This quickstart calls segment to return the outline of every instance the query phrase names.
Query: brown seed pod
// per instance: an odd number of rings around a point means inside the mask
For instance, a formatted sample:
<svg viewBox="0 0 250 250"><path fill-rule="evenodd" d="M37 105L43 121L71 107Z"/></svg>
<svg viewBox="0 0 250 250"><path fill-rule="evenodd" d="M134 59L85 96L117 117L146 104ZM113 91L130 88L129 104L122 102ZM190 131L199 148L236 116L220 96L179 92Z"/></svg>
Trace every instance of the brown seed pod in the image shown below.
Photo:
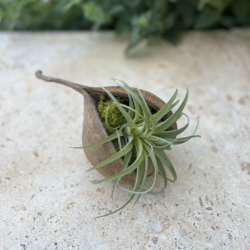
<svg viewBox="0 0 250 250"><path fill-rule="evenodd" d="M102 140L106 138L108 135L103 125L99 116L97 108L97 104L99 100L99 95L108 95L107 94L104 89L97 87L90 87L70 82L62 79L45 76L42 73L42 71L36 71L36 77L45 81L59 83L69 87L75 90L83 95L84 99L84 114L82 136L82 140L83 146L87 146ZM84 149L86 156L90 163L94 166L101 162L102 162L117 153L117 152L112 142L110 141L95 147ZM121 158L117 160L97 169L104 177L108 177L119 173L123 163L123 159ZM153 110L157 111L161 109L165 104L160 98L149 92L141 90L141 92L147 103ZM109 87L105 87L113 96L118 97L128 97L126 90L118 86L111 86ZM124 184L126 185L135 183L136 176L136 172L134 171L126 175L121 178L119 184ZM176 122L170 126L169 130L176 130L177 126ZM168 118L172 115L172 111L170 111L164 116L164 120ZM140 96L137 89L131 88L133 92ZM98 95L92 95L97 93Z"/></svg>

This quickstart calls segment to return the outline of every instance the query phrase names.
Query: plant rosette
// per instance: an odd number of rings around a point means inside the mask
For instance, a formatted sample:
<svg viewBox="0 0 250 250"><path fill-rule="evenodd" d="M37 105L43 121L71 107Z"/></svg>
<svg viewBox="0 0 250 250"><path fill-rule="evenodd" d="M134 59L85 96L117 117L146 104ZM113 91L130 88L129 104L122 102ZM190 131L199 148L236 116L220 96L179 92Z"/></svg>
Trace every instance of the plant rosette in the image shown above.
<svg viewBox="0 0 250 250"><path fill-rule="evenodd" d="M199 118L194 133L190 136L177 138L177 136L186 130L189 124L189 117L183 111L188 99L188 90L182 102L174 113L172 108L176 107L179 101L175 101L178 93L177 89L167 103L166 103L152 93L142 90L134 88L130 88L124 81L117 79L112 79L118 86L104 87L90 87L81 85L57 78L48 77L43 75L41 71L36 71L37 78L50 82L56 82L72 88L80 93L84 96L84 115L82 135L82 147L74 147L84 149L87 158L93 167L86 171L96 170L106 178L91 182L94 184L100 184L114 180L114 184L111 195L113 200L114 191L118 186L122 189L130 193L130 197L124 205L110 213L99 217L110 215L122 209L136 197L135 204L141 195L146 193L155 194L163 192L167 186L168 181L175 182L177 178L175 170L164 150L170 150L172 146L184 143L195 137L201 137L195 134L199 123ZM163 188L159 191L153 191L159 176L163 178ZM184 115L188 122L182 127L177 129L177 121ZM145 188L146 180L150 175L154 175L152 184L147 188ZM132 183L133 187L132 191L119 185L127 185ZM153 171L149 174L149 168L152 164ZM167 175L165 167L172 176Z"/></svg>

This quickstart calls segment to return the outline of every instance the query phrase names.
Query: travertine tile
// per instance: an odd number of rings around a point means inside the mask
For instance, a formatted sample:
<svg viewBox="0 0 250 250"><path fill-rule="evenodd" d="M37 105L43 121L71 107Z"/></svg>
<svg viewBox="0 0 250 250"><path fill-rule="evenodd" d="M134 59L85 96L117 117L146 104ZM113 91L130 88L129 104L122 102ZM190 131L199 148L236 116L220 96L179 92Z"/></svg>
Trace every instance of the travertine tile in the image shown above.
<svg viewBox="0 0 250 250"><path fill-rule="evenodd" d="M126 38L118 38L112 33L59 32L55 33L0 33L0 40L0 213L1 217L0 230L0 249L96 249L100 250L155 249L250 249L250 194L250 122L249 31L238 31L230 33L223 32L191 33L184 34L181 44L175 47L162 41L158 46L146 47L142 44L126 57L123 52L127 42ZM96 216L105 213L124 203L128 196L123 190L117 190L113 204L111 200L112 183L94 186L91 181L102 177L97 171L86 173L87 169L91 167L81 150L74 150L69 147L81 145L81 128L83 108L82 96L70 89L51 83L43 82L35 78L34 73L38 69L43 70L44 74L66 79L86 85L95 86L113 85L107 78L115 76L123 79L129 84L152 92L166 101L177 87L182 100L187 87L190 91L190 97L185 112L190 115L191 123L186 134L192 134L199 114L201 118L198 133L202 138L192 140L167 153L177 170L178 178L177 183L169 183L167 190L162 195L144 195L135 206L129 205L119 213L100 219L92 219Z"/></svg>

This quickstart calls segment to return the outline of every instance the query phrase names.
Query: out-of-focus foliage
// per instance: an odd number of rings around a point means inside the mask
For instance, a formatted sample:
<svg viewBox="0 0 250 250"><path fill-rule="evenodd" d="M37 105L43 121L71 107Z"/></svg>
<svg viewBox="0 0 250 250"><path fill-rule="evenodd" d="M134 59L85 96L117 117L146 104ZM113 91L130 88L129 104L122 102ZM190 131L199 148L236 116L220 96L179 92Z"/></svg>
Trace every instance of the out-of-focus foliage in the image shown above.
<svg viewBox="0 0 250 250"><path fill-rule="evenodd" d="M86 0L0 0L0 30L78 30L95 29L114 30L119 34L126 32L131 32L131 38L127 48L127 51L134 47L141 41L146 38L150 44L161 37L175 43L178 41L178 36L181 30L196 29L227 28L238 26L244 27L250 25L250 0L128 0L124 1L120 0L94 0L90 1Z"/></svg>

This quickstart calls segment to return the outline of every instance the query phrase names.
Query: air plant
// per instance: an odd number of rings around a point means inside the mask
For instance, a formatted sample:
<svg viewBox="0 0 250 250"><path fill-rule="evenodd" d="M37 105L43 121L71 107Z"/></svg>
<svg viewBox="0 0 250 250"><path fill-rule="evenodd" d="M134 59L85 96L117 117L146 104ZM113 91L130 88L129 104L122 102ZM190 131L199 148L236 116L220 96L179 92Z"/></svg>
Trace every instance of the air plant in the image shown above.
<svg viewBox="0 0 250 250"><path fill-rule="evenodd" d="M176 182L177 176L174 167L163 150L170 150L170 147L187 142L189 139L200 136L195 135L198 126L198 122L193 135L187 137L177 138L175 137L181 133L189 126L189 117L182 112L188 100L188 89L183 101L177 110L167 119L162 121L162 118L177 105L178 101L174 102L178 93L177 89L168 102L156 113L152 115L151 111L139 89L138 90L140 97L132 91L132 90L124 81L114 78L114 82L120 87L127 91L129 102L129 106L119 103L115 97L105 88L103 88L123 115L124 120L118 127L111 127L107 119L109 110L108 106L105 116L105 125L110 135L106 138L93 144L83 147L75 147L85 149L97 146L118 138L119 145L119 149L116 154L94 166L86 171L91 171L102 167L122 157L125 157L119 173L108 177L101 180L93 181L92 184L101 184L110 181L114 181L112 193L112 198L120 180L124 176L136 170L136 180L132 191L121 186L118 186L131 194L126 203L114 211L104 216L112 214L120 210L130 203L137 194L138 196L135 202L136 203L142 194L148 193L155 194L163 192L167 185L167 181ZM179 129L171 131L167 129L183 115L188 119L186 125ZM148 176L149 157L153 165L153 171L150 175L154 174L154 180L152 185L147 189L144 188ZM155 185L159 175L163 178L164 184L161 190L157 192L152 191ZM173 178L167 176L164 166L166 166ZM133 152L136 157L133 163L129 165Z"/></svg>
<svg viewBox="0 0 250 250"><path fill-rule="evenodd" d="M188 100L188 89L183 101L177 110L173 113L173 109L179 102L175 102L178 92L177 90L166 104L161 99L149 92L140 89L130 88L124 81L117 79L112 80L119 86L105 87L107 88L90 87L67 81L62 79L44 76L41 71L37 71L36 76L40 79L50 82L56 82L69 87L81 93L84 97L84 115L82 135L82 139L83 147L75 147L78 148L83 148L86 156L90 162L94 166L87 171L97 170L106 178L91 182L94 184L99 184L114 180L114 185L112 191L112 200L114 195L115 190L118 186L122 189L130 193L130 197L124 205L110 213L99 217L110 215L122 209L136 197L135 204L143 193L157 194L164 191L167 186L168 181L175 182L177 178L175 170L172 164L163 150L170 150L172 146L184 143L192 138L200 136L195 135L199 123L199 119L193 135L187 137L175 138L180 134L189 126L189 117L182 112ZM109 106L106 110L104 122L102 122L98 113L97 106L102 95L109 96L124 118L116 127L112 127L108 120L110 110ZM160 174L164 183L162 189L156 192L153 189ZM178 129L176 123L183 114L187 119L186 125ZM153 182L149 189L145 188L146 178L154 174ZM120 103L116 97L125 97L129 101L126 103ZM132 191L121 186L123 184L133 184ZM149 165L153 164L153 172L148 175ZM165 170L164 165L173 176L169 178ZM118 141L118 147L114 148L114 140ZM150 112L152 107L156 112Z"/></svg>

